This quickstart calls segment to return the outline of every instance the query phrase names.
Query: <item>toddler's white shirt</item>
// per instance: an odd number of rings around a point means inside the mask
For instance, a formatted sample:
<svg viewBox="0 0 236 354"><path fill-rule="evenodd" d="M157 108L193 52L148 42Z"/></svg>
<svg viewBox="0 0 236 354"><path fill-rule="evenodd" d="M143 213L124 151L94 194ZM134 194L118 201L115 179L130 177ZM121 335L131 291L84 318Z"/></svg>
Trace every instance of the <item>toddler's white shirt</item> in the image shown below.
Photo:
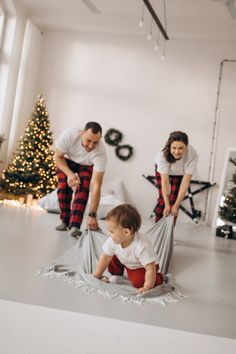
<svg viewBox="0 0 236 354"><path fill-rule="evenodd" d="M148 239L143 235L139 233L136 233L133 241L128 247L124 248L119 244L113 242L112 238L108 238L108 239L103 246L103 249L106 254L110 256L116 255L122 264L124 264L127 268L132 269L143 268L148 264L154 262L158 265L158 259L153 247Z"/></svg>

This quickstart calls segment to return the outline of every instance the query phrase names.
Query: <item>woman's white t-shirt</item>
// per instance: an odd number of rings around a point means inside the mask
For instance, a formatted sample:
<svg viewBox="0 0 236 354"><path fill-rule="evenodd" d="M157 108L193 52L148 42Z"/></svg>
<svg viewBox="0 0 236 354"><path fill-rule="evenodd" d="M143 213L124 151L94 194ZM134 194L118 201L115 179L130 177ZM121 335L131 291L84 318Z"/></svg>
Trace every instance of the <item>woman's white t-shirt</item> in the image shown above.
<svg viewBox="0 0 236 354"><path fill-rule="evenodd" d="M113 242L112 238L108 238L108 239L103 246L103 250L107 255L112 256L116 255L120 262L130 269L144 268L148 264L154 262L158 265L158 259L156 254L149 240L143 235L139 233L136 233L133 241L128 247L124 248L119 244Z"/></svg>
<svg viewBox="0 0 236 354"><path fill-rule="evenodd" d="M181 176L187 174L192 175L195 173L197 165L198 159L198 155L195 149L190 145L188 145L187 148L186 152L184 154L181 159L173 163L169 163L166 159L164 155L163 151L159 151L158 155L156 156L155 163L157 166L157 171L162 174L174 175L176 176L177 175Z"/></svg>
<svg viewBox="0 0 236 354"><path fill-rule="evenodd" d="M94 165L94 171L101 172L105 171L107 159L106 150L101 140L96 146L95 149L88 153L82 145L81 140L81 131L77 128L71 128L66 130L60 135L56 141L55 146L71 160L79 164L89 166Z"/></svg>

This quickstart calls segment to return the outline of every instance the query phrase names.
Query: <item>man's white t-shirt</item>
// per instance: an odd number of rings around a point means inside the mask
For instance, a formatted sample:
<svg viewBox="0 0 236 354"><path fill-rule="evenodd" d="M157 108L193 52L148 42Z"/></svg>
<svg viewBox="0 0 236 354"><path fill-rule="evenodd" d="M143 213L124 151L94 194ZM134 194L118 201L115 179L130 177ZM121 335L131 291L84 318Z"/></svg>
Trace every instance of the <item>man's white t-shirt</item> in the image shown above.
<svg viewBox="0 0 236 354"><path fill-rule="evenodd" d="M163 151L159 151L158 155L156 156L155 163L157 166L157 171L162 174L165 174L177 176L177 175L181 176L187 174L192 175L195 173L197 165L198 159L198 155L195 149L190 145L188 145L186 151L180 160L175 160L177 161L173 163L169 163L166 159Z"/></svg>
<svg viewBox="0 0 236 354"><path fill-rule="evenodd" d="M82 145L81 140L81 131L77 128L71 128L64 131L58 138L55 143L56 148L66 155L69 159L79 164L89 166L93 165L94 166L93 170L99 172L104 172L106 167L107 157L106 151L102 141L101 141L96 145L95 149L88 153Z"/></svg>
<svg viewBox="0 0 236 354"><path fill-rule="evenodd" d="M112 238L108 238L108 239L103 246L103 250L107 255L112 256L116 255L120 262L130 269L144 268L148 264L154 262L158 265L158 259L156 254L149 240L143 235L139 233L136 233L133 241L128 247L124 248L119 244L113 242Z"/></svg>

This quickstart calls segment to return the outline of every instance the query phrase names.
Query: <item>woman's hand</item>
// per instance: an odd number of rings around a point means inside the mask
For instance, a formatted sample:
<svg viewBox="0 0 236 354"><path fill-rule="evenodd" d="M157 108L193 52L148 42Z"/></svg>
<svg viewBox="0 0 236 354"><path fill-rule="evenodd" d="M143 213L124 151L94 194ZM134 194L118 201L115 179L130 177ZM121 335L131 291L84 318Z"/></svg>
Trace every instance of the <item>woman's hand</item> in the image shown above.
<svg viewBox="0 0 236 354"><path fill-rule="evenodd" d="M166 205L163 212L163 216L168 216L170 214L171 210L170 205Z"/></svg>
<svg viewBox="0 0 236 354"><path fill-rule="evenodd" d="M177 217L179 213L179 205L178 204L174 204L171 209L171 214L175 217Z"/></svg>

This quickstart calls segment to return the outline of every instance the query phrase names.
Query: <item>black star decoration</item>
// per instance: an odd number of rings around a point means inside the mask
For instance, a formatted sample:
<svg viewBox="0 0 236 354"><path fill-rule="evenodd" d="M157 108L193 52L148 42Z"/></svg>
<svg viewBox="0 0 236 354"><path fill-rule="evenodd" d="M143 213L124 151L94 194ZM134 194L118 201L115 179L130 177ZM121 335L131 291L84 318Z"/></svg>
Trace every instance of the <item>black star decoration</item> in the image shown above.
<svg viewBox="0 0 236 354"><path fill-rule="evenodd" d="M190 204L191 211L187 210L183 205L180 205L180 209L196 223L198 223L199 219L201 216L201 211L196 209L194 205L194 203L193 196L217 184L215 183L207 182L205 181L191 180L190 185L188 189L188 192L183 200L189 200ZM157 188L155 176L149 175L144 175L142 176L146 179ZM193 191L192 190L192 185L197 185L201 187L199 187ZM156 207L155 207L151 215L151 217L155 215L155 211Z"/></svg>

